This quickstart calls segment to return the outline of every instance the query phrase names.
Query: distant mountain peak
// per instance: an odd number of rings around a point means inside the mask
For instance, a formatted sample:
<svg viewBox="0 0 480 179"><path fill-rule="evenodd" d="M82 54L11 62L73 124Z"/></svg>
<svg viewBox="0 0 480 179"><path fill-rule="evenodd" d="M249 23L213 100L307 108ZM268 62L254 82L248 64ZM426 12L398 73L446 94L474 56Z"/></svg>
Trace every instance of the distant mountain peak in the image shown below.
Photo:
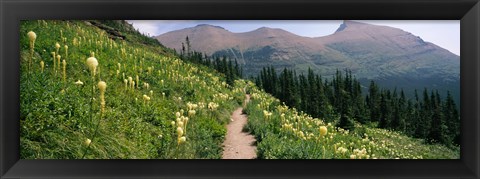
<svg viewBox="0 0 480 179"><path fill-rule="evenodd" d="M261 27L257 29L246 33L261 34L266 35L283 36L289 36L293 35L297 36L297 35L283 29L279 28L263 27Z"/></svg>
<svg viewBox="0 0 480 179"><path fill-rule="evenodd" d="M255 30L253 31L285 31L282 29L277 28L265 27L261 27Z"/></svg>
<svg viewBox="0 0 480 179"><path fill-rule="evenodd" d="M218 26L207 24L197 24L199 25L195 26L195 28L200 27L208 27L221 29L226 30L226 29L220 26Z"/></svg>
<svg viewBox="0 0 480 179"><path fill-rule="evenodd" d="M371 24L368 24L354 21L348 20L344 20L343 22L335 32L339 32L343 31L348 28L351 28L363 26L371 26Z"/></svg>

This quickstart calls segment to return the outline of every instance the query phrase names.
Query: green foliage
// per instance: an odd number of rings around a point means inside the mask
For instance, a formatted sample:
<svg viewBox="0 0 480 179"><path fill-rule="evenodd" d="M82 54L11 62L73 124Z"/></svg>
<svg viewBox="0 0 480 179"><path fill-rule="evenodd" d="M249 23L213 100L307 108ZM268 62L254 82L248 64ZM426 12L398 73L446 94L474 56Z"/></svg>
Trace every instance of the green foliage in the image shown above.
<svg viewBox="0 0 480 179"><path fill-rule="evenodd" d="M359 122L363 124L378 122L378 127L385 129L390 129L398 131L410 136L419 138L429 142L434 142L450 146L459 145L459 127L460 121L457 108L451 94L447 92L447 99L441 99L439 92L431 90L431 96L426 88L423 93L423 100L419 100L417 93L415 100L407 99L402 88L398 94L396 89L392 91L384 88L379 88L375 82L371 81L366 95L362 95L362 88L359 81L353 76L351 71L347 70L343 73L337 70L335 76L330 80L323 81L319 75L314 74L313 70L309 69L307 75L301 74L297 75L296 71L285 68L278 76L273 66L263 69L255 79L256 85L279 99L288 106L294 107L314 117L321 118L328 122L332 122L339 118L337 126L351 131L355 130L354 122Z"/></svg>
<svg viewBox="0 0 480 179"><path fill-rule="evenodd" d="M376 128L378 122L370 122L363 125L357 122L354 122L355 131L351 131L335 126L324 119L320 118L314 118L293 108L281 104L275 98L263 91L259 90L252 86L251 88L251 101L245 110L249 117L246 128L257 138L257 157L260 159L348 159L352 158L359 159L393 159L397 158L404 159L458 159L460 156L460 147L449 147L439 144L427 144L421 139L417 139L409 137L399 132L385 129ZM324 136L319 132L321 127L325 127L328 131ZM332 120L338 122L338 118Z"/></svg>
<svg viewBox="0 0 480 179"><path fill-rule="evenodd" d="M20 71L20 158L25 159L127 159L221 158L222 145L225 134L225 125L230 117L230 112L241 104L245 84L241 83L228 85L223 75L205 66L195 66L189 63L185 63L155 41L137 32L127 23L122 21L39 21L22 21L20 27ZM184 127L185 143L178 144L177 126L171 123L177 120L176 113L182 111L181 116L190 118ZM66 81L63 81L63 70L53 58L50 52L56 52L55 43L61 44L58 53L66 62ZM99 63L96 76L92 78L90 70L86 64L86 60L93 53ZM96 84L100 81L105 81L107 86L105 94L105 112L101 111L99 90ZM37 37L35 42L33 59L29 54L29 40L26 34L30 31L36 32ZM132 89L127 77L131 77L137 85ZM209 108L209 103L219 105L215 109ZM40 64L41 60L45 65L42 73ZM196 104L195 109L190 109L189 104ZM194 110L195 114L190 115L189 110ZM68 45L68 56L66 51L65 45ZM27 67L31 60L32 68ZM86 145L88 138L92 143ZM124 79L129 83L125 87Z"/></svg>

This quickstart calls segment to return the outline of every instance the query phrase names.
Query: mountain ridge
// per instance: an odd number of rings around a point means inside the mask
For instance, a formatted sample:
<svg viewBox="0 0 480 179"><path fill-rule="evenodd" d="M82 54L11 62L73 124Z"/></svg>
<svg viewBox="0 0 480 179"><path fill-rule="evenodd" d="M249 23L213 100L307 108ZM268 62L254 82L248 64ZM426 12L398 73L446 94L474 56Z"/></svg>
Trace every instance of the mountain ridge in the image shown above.
<svg viewBox="0 0 480 179"><path fill-rule="evenodd" d="M273 66L278 71L286 67L295 69L299 73L305 73L310 68L325 77L333 76L337 70L349 69L356 77L362 81L362 85L367 86L370 80L378 81L387 88L419 89L428 88L444 88L442 94L446 94L446 90L451 91L459 97L459 91L460 57L432 43L424 41L422 38L404 30L387 26L374 25L350 20L345 20L332 35L317 37L303 37L281 29L264 27L249 32L235 33L229 31L210 28L197 28L194 34L192 30L196 28L189 28L175 31L175 35L165 34L155 37L161 44L179 50L186 36L189 36L191 44L193 50L215 56L225 56L232 59L237 59L244 67L246 76L258 74L263 67ZM172 38L176 41L167 40ZM401 83L392 83L396 81Z"/></svg>

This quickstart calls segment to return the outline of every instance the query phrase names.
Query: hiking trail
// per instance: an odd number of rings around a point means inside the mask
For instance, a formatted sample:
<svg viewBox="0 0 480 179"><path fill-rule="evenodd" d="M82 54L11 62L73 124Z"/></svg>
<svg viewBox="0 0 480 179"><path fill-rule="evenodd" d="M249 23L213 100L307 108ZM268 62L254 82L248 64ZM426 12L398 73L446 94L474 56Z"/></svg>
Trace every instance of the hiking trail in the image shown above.
<svg viewBox="0 0 480 179"><path fill-rule="evenodd" d="M230 122L227 126L227 132L223 146L224 150L223 152L222 159L256 159L256 148L255 144L256 140L254 136L247 132L242 131L243 127L247 124L248 119L246 115L242 113L243 107L239 107L232 113ZM244 108L250 99L250 95L248 93L244 102Z"/></svg>

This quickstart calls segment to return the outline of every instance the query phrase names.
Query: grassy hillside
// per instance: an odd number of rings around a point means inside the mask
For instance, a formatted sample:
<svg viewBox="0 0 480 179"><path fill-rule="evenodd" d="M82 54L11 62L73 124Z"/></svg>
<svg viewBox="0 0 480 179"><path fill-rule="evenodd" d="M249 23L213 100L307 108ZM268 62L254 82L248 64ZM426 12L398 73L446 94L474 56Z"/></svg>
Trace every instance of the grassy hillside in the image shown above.
<svg viewBox="0 0 480 179"><path fill-rule="evenodd" d="M331 123L327 123L322 119L314 118L295 109L281 104L279 100L253 86L250 91L251 95L251 101L247 106L245 111L249 117L249 122L245 129L254 133L257 139L257 154L259 158L272 159L296 159L300 158L305 159L460 159L460 148L451 149L439 144L431 145L425 144L423 140L415 139L406 136L399 133L383 129L374 128L357 123L354 133L334 126L339 119L332 119L336 122Z"/></svg>
<svg viewBox="0 0 480 179"><path fill-rule="evenodd" d="M230 119L231 112L242 104L245 96L245 86L251 94L252 100L245 109L249 119L246 129L254 134L258 142L257 155L262 159L287 158L460 158L459 148L450 149L440 145L426 145L420 140L412 139L395 132L357 125L355 132L350 132L334 127L335 124L327 124L320 119L314 119L294 109L281 105L279 101L256 87L252 82L237 80L234 86L228 86L223 75L205 67L184 62L178 59L172 52L153 40L141 35L129 25L121 21L22 21L20 28L21 77L20 84L20 159L124 159L221 158L223 141L226 131L225 125ZM94 64L93 58L97 59L98 65L95 69L88 65ZM36 36L35 40L28 35L31 30Z"/></svg>
<svg viewBox="0 0 480 179"><path fill-rule="evenodd" d="M69 159L90 158L100 159L109 158L135 159L140 158L221 158L221 146L226 130L223 126L230 120L230 112L243 101L242 86L231 89L227 87L223 76L212 70L187 64L176 58L159 45L146 43L145 38L122 22L111 22L98 24L104 27L116 26L116 31L108 32L84 21L22 21L20 30L21 38L20 122L21 130L20 157L24 159ZM87 59L93 56L99 61L94 78L86 63ZM100 81L106 82L106 90L104 95L105 107L102 113L100 91L97 85ZM30 52L30 41L27 34L30 30L36 33L32 59ZM66 62L65 68L52 58L52 51L61 56L59 61ZM183 135L178 135L177 127L181 127ZM60 48L55 48L57 42ZM134 81L136 86L131 87ZM181 137L185 137L185 143ZM128 80L131 76L132 82Z"/></svg>

